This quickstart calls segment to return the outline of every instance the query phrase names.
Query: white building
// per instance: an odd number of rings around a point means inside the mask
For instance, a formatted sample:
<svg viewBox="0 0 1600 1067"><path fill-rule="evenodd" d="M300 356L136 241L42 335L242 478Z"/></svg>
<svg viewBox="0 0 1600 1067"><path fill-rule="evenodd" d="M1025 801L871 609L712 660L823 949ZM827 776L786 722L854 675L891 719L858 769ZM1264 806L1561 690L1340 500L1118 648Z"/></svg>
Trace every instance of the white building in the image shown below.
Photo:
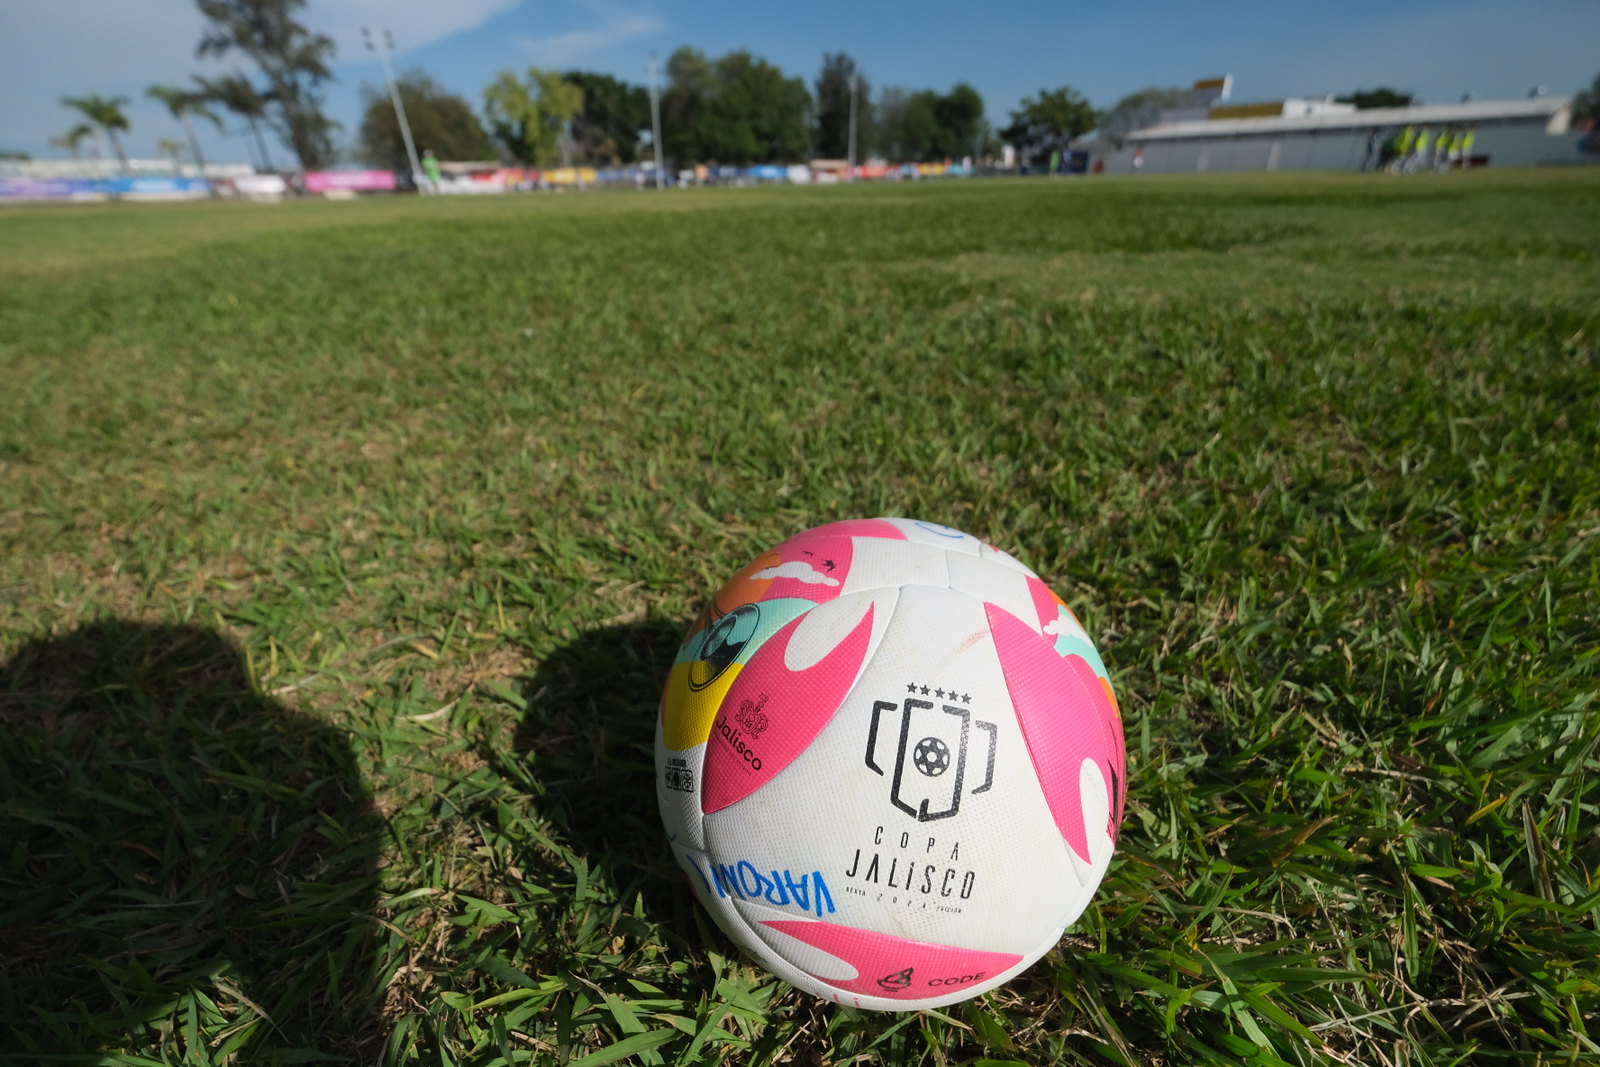
<svg viewBox="0 0 1600 1067"><path fill-rule="evenodd" d="M1435 140L1442 129L1476 130L1472 154L1482 165L1515 166L1582 162L1596 158L1580 149L1583 134L1571 128L1571 98L1542 96L1526 99L1361 110L1327 101L1289 100L1269 104L1213 107L1206 117L1163 121L1126 135L1124 147L1108 159L1107 171L1134 171L1135 154L1142 154L1142 173L1274 170L1357 170L1366 158L1370 137L1376 130L1380 142L1406 127L1427 128Z"/></svg>

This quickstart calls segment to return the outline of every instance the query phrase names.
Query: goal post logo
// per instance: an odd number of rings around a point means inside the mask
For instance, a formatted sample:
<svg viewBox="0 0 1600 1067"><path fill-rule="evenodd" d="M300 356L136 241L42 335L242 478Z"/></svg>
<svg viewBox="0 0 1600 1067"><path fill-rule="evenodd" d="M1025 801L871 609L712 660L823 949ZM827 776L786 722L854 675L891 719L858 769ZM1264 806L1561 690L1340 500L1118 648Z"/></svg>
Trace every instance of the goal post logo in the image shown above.
<svg viewBox="0 0 1600 1067"><path fill-rule="evenodd" d="M924 823L954 816L959 810L968 775L969 757L973 743L981 744L982 783L965 792L975 794L988 791L993 786L997 728L994 723L974 718L966 706L971 697L953 690L931 690L940 700L923 699L921 695L908 696L898 703L878 699L873 705L865 752L865 765L878 775L885 775L885 740L893 729L893 717L898 716L898 740L894 750L890 798L895 807ZM908 693L929 694L930 688L912 683L907 686Z"/></svg>

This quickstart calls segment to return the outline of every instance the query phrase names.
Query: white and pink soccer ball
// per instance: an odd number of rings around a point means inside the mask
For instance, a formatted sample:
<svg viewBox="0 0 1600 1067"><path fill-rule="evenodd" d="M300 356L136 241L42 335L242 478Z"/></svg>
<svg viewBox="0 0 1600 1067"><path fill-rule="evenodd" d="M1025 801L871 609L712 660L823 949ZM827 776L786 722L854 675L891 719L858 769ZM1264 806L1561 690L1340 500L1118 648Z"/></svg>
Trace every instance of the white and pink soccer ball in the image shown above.
<svg viewBox="0 0 1600 1067"><path fill-rule="evenodd" d="M1034 573L1004 552L949 527L902 519L840 521L800 533L753 562L720 589L684 641L667 680L656 734L657 794L669 840L697 895L725 933L776 975L816 996L866 1009L909 1010L942 1006L978 995L1016 976L1051 948L1087 905L1109 866L1124 802L1126 765L1120 717L1103 662L1077 618Z"/></svg>

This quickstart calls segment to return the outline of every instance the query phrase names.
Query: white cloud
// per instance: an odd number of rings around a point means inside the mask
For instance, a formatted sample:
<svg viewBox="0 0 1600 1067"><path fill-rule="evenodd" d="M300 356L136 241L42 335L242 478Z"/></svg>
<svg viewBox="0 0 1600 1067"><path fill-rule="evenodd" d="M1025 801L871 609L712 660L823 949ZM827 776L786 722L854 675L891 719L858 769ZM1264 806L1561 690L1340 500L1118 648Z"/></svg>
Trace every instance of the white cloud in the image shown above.
<svg viewBox="0 0 1600 1067"><path fill-rule="evenodd" d="M643 13L631 13L597 8L595 12L603 17L603 24L595 28L575 31L539 38L516 38L514 44L528 54L536 64L551 67L566 67L579 62L593 54L626 42L659 33L668 27L656 16Z"/></svg>
<svg viewBox="0 0 1600 1067"><path fill-rule="evenodd" d="M319 0L315 6L316 30L326 34L336 42L342 62L359 62L367 56L361 30L365 25L376 31L387 29L393 34L398 53L402 55L458 33L478 28L495 16L516 7L523 0ZM309 16L305 20L310 27L312 20Z"/></svg>
<svg viewBox="0 0 1600 1067"><path fill-rule="evenodd" d="M756 573L754 577L760 580L783 578L795 579L807 584L822 584L836 587L840 581L820 572L804 561L788 561L774 567L770 567Z"/></svg>

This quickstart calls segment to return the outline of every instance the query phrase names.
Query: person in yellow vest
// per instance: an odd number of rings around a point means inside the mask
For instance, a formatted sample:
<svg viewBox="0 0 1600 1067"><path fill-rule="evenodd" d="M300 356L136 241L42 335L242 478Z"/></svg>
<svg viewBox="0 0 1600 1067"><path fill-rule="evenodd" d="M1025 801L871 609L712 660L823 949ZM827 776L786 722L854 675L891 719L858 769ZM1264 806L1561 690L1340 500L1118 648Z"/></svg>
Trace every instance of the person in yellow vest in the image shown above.
<svg viewBox="0 0 1600 1067"><path fill-rule="evenodd" d="M1406 169L1408 173L1413 173L1420 168L1426 166L1431 142L1431 128L1424 126L1417 131L1413 146L1413 150Z"/></svg>
<svg viewBox="0 0 1600 1067"><path fill-rule="evenodd" d="M1470 169L1472 165L1472 154L1476 136L1476 126L1468 126L1460 141L1461 169Z"/></svg>
<svg viewBox="0 0 1600 1067"><path fill-rule="evenodd" d="M1416 129L1408 124L1399 134L1395 146L1395 155L1389 166L1390 173L1398 173L1403 169L1411 154L1416 139Z"/></svg>
<svg viewBox="0 0 1600 1067"><path fill-rule="evenodd" d="M1440 132L1436 142L1434 161L1435 170L1443 175L1451 166L1451 153L1455 139L1459 134L1449 127L1445 127Z"/></svg>

